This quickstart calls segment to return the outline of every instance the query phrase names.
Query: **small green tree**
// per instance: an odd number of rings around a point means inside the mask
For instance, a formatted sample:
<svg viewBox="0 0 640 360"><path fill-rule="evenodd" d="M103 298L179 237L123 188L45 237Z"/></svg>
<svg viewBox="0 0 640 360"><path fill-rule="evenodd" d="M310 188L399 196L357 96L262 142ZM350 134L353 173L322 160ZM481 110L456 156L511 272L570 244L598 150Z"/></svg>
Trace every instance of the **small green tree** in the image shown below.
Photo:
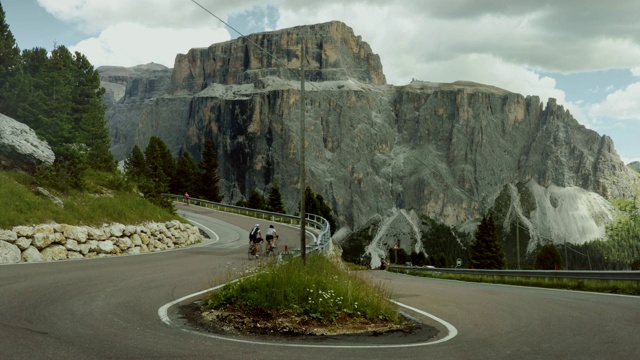
<svg viewBox="0 0 640 360"><path fill-rule="evenodd" d="M283 202L282 197L278 183L275 180L271 185L268 193L267 208L268 211L286 214L286 209Z"/></svg>
<svg viewBox="0 0 640 360"><path fill-rule="evenodd" d="M557 248L554 244L546 244L540 248L536 257L535 269L544 270L554 270L562 266L562 259L560 254Z"/></svg>
<svg viewBox="0 0 640 360"><path fill-rule="evenodd" d="M475 240L471 246L471 264L473 268L480 269L504 269L506 265L506 260L504 251L498 235L492 213L484 216L477 230Z"/></svg>
<svg viewBox="0 0 640 360"><path fill-rule="evenodd" d="M265 210L266 208L266 200L264 196L256 189L252 190L246 203L246 207L259 210Z"/></svg>
<svg viewBox="0 0 640 360"><path fill-rule="evenodd" d="M217 156L215 151L213 142L211 139L207 139L202 154L202 159L199 165L201 172L201 179L200 183L201 187L198 193L205 199L215 202L220 202L224 199L220 192L219 186L218 163Z"/></svg>

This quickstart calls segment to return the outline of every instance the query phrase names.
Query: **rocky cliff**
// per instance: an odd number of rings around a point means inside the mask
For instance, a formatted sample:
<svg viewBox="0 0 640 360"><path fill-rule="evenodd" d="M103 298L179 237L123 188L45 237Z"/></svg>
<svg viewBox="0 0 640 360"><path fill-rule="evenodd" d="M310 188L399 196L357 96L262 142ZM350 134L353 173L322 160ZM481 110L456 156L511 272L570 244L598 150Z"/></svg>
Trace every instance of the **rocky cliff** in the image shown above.
<svg viewBox="0 0 640 360"><path fill-rule="evenodd" d="M265 191L274 180L279 182L287 208L295 211L298 201L301 91L299 76L302 43L306 51L305 142L307 180L312 188L330 202L342 226L353 230L375 217L391 219L402 213L403 223L423 214L452 225L472 229L481 213L499 206L506 225L517 215L532 233L531 249L540 238L578 242L602 236L604 225L616 215L608 200L632 195L638 186L638 177L620 161L611 139L581 126L554 98L544 102L535 96L524 96L491 86L467 82L445 84L415 81L405 86L386 85L379 57L344 23L333 22L252 35L177 56L170 82L150 79L147 75L129 80L123 96L107 110L114 155L120 160L126 157L135 143L143 148L152 134L162 138L175 155L186 149L198 160L206 138L213 138L218 155L225 202L236 202L255 188ZM417 245L414 238L401 244L408 251ZM401 227L381 226L387 230ZM412 232L419 238L419 228Z"/></svg>

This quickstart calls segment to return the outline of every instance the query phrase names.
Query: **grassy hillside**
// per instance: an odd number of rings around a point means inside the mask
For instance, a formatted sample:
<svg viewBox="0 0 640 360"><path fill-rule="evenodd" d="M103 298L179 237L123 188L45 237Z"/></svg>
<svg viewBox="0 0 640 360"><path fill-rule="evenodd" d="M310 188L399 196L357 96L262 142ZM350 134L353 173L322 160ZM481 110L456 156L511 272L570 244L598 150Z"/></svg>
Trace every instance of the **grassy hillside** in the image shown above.
<svg viewBox="0 0 640 360"><path fill-rule="evenodd" d="M91 225L95 226L115 222L125 224L137 224L147 221L166 221L180 217L150 203L141 196L129 189L121 178L113 174L95 171L91 170L87 173L85 191L73 190L61 191L52 186L40 185L34 177L26 173L13 171L0 171L0 225L0 229L7 229L19 225L30 225L54 222L75 225ZM63 207L58 206L50 199L36 190L40 186L63 202Z"/></svg>

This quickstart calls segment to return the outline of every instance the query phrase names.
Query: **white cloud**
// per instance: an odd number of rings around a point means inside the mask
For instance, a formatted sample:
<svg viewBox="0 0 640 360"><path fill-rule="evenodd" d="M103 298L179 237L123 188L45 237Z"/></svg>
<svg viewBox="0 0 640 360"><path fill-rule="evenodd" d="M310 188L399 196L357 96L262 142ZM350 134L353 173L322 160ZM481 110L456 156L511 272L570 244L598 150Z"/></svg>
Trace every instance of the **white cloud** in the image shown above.
<svg viewBox="0 0 640 360"><path fill-rule="evenodd" d="M621 120L640 120L640 102L637 100L640 99L640 82L632 83L624 89L616 91L608 95L602 103L591 105L589 109L590 115L596 117L603 117Z"/></svg>
<svg viewBox="0 0 640 360"><path fill-rule="evenodd" d="M171 68L178 53L186 54L190 48L205 47L211 44L228 40L230 34L224 29L215 29L206 27L182 29L158 28L149 28L138 24L126 23L120 23L103 30L98 37L90 38L70 47L71 51L78 51L86 55L94 66L108 65L131 66L153 62L162 64Z"/></svg>

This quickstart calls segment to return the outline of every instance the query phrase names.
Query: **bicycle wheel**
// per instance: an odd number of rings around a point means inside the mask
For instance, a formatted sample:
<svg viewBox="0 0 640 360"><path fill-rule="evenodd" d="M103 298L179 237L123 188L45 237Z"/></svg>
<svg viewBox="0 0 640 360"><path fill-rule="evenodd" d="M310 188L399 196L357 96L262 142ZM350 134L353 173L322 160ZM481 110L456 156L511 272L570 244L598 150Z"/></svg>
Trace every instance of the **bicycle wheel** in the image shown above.
<svg viewBox="0 0 640 360"><path fill-rule="evenodd" d="M266 256L269 257L273 256L277 256L277 247L273 246L266 250Z"/></svg>
<svg viewBox="0 0 640 360"><path fill-rule="evenodd" d="M255 256L253 253L253 244L251 244L250 246L249 244L248 251L248 259L251 260L256 257Z"/></svg>

